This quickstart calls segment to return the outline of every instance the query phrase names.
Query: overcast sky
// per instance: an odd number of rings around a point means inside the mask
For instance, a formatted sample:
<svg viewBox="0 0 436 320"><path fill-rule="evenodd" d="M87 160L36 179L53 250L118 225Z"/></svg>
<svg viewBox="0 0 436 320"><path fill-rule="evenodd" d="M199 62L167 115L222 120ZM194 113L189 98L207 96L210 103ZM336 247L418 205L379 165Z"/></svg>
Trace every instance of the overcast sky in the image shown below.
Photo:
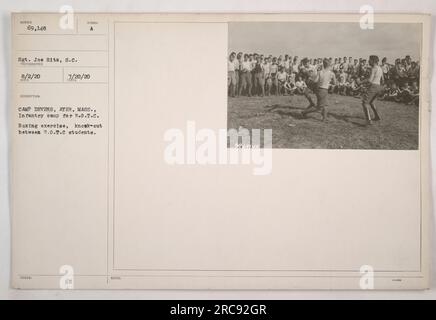
<svg viewBox="0 0 436 320"><path fill-rule="evenodd" d="M303 22L239 22L237 23L229 23L229 51L254 52L273 55L288 54L294 56L315 58L316 57L342 57L347 56L367 58L371 54L379 55L381 59L387 56L389 62L393 63L396 57L402 58L408 54L415 60L419 60L421 43L421 24L376 23L374 30L362 30L358 23L325 23Z"/></svg>

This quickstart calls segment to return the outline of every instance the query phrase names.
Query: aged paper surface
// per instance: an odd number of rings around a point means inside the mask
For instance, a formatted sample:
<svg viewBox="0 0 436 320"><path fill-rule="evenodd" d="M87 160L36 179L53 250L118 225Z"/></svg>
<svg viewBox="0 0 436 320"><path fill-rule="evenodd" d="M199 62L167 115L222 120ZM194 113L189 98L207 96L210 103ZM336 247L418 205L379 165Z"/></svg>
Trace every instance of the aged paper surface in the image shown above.
<svg viewBox="0 0 436 320"><path fill-rule="evenodd" d="M359 15L259 14L87 14L17 13L12 15L13 62L11 121L12 150L13 286L17 288L67 288L286 289L422 289L429 286L428 234L429 198L429 15L376 15L375 30L359 30ZM367 126L360 102L369 93L348 97L346 85L331 87L326 123L317 115L304 117L304 94L286 92L285 83L292 83L290 66L282 88L278 73L262 71L262 78L257 78L255 62L250 74L238 67L238 80L228 57L233 52L266 54L278 58L282 53L296 56L296 52L280 51L266 33L270 30L277 36L286 30L308 30L297 50L296 76L304 74L300 60L307 56L324 60L330 56L329 40L318 36L314 29L350 33L363 41L359 50L367 60L365 44L380 46L380 58L390 54L390 37L400 33L409 37L410 53L419 64L419 83L418 101L411 97L376 102L382 121ZM248 129L262 130L263 146L235 146L227 142L227 129ZM333 58L352 56L346 39ZM374 40L378 25L386 34L386 41ZM284 90L264 97L261 90ZM249 156L245 163L236 157L244 153ZM346 67L338 63L338 79ZM254 34L266 44L256 46ZM393 72L391 83L398 81Z"/></svg>

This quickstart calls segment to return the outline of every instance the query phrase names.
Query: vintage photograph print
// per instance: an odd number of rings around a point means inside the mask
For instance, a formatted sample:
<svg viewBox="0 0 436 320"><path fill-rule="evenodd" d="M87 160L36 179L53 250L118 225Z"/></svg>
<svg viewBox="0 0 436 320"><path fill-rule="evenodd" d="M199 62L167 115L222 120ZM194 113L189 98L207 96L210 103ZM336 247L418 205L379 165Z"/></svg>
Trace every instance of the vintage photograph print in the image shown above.
<svg viewBox="0 0 436 320"><path fill-rule="evenodd" d="M422 27L419 23L375 23L373 29L363 29L359 23L342 22L233 22L229 24L228 63L228 129L235 129L242 135L255 129L272 129L272 147L286 149L336 149L419 150L420 74Z"/></svg>

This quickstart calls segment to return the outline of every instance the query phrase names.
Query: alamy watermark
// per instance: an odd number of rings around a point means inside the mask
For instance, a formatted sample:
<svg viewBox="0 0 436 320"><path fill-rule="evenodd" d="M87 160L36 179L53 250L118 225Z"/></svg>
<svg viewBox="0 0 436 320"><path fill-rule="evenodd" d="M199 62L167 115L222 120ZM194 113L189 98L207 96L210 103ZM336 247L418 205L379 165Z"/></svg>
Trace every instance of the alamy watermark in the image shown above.
<svg viewBox="0 0 436 320"><path fill-rule="evenodd" d="M360 289L365 290L373 290L374 288L374 270L372 266L368 265L362 265L360 269L360 273L361 275L359 283Z"/></svg>
<svg viewBox="0 0 436 320"><path fill-rule="evenodd" d="M59 285L60 289L65 290L70 290L74 289L74 268L70 265L64 265L60 267L59 272L61 276L59 281Z"/></svg>
<svg viewBox="0 0 436 320"><path fill-rule="evenodd" d="M363 30L373 30L374 28L374 10L373 6L369 5L364 5L362 6L361 6L359 11L362 15L359 22L360 24L360 28Z"/></svg>
<svg viewBox="0 0 436 320"><path fill-rule="evenodd" d="M75 27L75 23L74 10L72 6L68 5L64 5L59 8L59 13L63 13L59 20L59 27L63 30L73 30Z"/></svg>
<svg viewBox="0 0 436 320"><path fill-rule="evenodd" d="M245 128L233 129L221 129L215 130L207 128L197 130L195 121L187 121L185 131L177 128L168 129L164 134L164 141L168 143L164 152L164 159L167 164L172 165L191 165L195 164L204 165L234 165L241 164L254 166L253 171L253 175L269 175L272 171L272 129L254 129L250 130Z"/></svg>

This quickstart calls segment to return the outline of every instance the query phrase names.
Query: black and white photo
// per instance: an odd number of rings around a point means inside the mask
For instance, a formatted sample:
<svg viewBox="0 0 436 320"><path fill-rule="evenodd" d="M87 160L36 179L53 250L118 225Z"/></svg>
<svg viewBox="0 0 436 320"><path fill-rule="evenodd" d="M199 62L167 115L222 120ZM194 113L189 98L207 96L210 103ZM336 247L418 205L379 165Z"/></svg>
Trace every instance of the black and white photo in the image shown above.
<svg viewBox="0 0 436 320"><path fill-rule="evenodd" d="M229 23L228 68L228 129L272 129L273 136L272 147L288 149L359 149L418 150L419 142L420 71L421 29L420 24L394 23L376 23L373 29L362 29L358 21L354 22L239 22Z"/></svg>

